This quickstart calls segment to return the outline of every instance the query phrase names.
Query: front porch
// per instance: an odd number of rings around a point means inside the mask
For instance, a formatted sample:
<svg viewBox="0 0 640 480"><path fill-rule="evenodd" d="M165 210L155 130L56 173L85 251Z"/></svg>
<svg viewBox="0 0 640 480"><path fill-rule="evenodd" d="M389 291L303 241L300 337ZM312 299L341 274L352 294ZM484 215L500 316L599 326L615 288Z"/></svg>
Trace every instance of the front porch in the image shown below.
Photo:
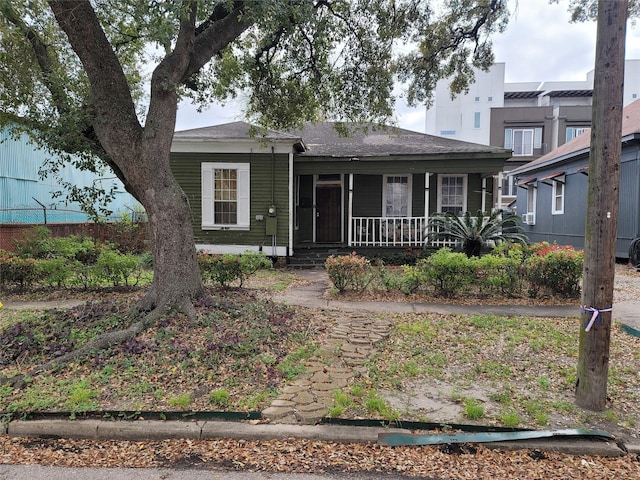
<svg viewBox="0 0 640 480"><path fill-rule="evenodd" d="M344 242L324 243L315 243L311 242L295 245L293 256L289 258L289 265L296 267L314 267L323 266L327 258L331 255L348 255L354 252L358 254L370 257L379 255L383 256L396 254L401 255L409 249L435 249L445 247L456 248L458 242L449 240L433 240L427 241L426 237L430 230L429 221L424 217L352 217L349 222L350 227Z"/></svg>
<svg viewBox="0 0 640 480"><path fill-rule="evenodd" d="M427 236L432 233L428 217L350 217L347 245L351 247L432 247L436 248L447 247L455 247L458 242L451 240L427 240Z"/></svg>

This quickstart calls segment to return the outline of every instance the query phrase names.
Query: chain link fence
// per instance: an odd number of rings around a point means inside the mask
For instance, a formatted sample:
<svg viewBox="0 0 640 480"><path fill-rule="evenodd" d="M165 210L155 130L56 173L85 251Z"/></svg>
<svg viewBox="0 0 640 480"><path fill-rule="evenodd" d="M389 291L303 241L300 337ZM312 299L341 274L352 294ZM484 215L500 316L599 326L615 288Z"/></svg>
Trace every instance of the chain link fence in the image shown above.
<svg viewBox="0 0 640 480"><path fill-rule="evenodd" d="M82 211L69 209L35 208L13 208L11 209L0 209L0 224L43 224L41 225L64 223L93 223L94 219ZM133 222L142 222L146 221L146 215L142 212L135 212L129 213ZM119 220L119 213L114 213L109 218L103 219L107 222L114 222Z"/></svg>

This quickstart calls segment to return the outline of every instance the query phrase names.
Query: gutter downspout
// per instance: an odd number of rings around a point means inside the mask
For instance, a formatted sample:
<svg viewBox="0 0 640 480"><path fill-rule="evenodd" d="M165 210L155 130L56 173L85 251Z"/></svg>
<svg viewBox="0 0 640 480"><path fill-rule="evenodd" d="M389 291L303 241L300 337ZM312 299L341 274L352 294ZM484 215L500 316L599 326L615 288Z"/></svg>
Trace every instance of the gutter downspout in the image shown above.
<svg viewBox="0 0 640 480"><path fill-rule="evenodd" d="M353 232L353 226L352 222L353 214L353 173L349 173L348 188L348 238L347 240L348 246L352 246Z"/></svg>
<svg viewBox="0 0 640 480"><path fill-rule="evenodd" d="M294 200L294 185L293 164L294 166L293 157L293 152L289 152L289 215L288 236L289 250L288 255L292 257L294 253L293 248L295 221L294 217L295 213Z"/></svg>

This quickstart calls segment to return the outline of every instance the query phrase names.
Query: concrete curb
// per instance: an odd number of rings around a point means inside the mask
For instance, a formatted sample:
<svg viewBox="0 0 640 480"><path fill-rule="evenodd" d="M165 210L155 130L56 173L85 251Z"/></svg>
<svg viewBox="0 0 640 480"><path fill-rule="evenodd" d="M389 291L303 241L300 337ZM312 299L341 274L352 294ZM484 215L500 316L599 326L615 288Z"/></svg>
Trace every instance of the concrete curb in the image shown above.
<svg viewBox="0 0 640 480"><path fill-rule="evenodd" d="M149 441L182 438L201 440L206 439L224 438L258 440L275 440L289 438L329 441L344 443L376 443L380 432L410 433L405 429L378 427L359 427L335 425L254 424L239 422L211 421L197 421L193 422L145 420L126 421L94 420L74 420L46 419L44 420L17 420L9 422L7 435L21 437L76 438L80 439Z"/></svg>
<svg viewBox="0 0 640 480"><path fill-rule="evenodd" d="M198 440L211 439L281 440L290 438L345 443L377 443L379 433L412 433L407 429L395 428L328 425L255 424L240 422L218 421L197 421L193 422L144 420L127 421L115 420L16 420L8 423L7 435L19 437L68 438L99 440L157 441L181 438ZM616 457L631 454L640 454L640 445L627 445L622 448L614 442L588 438L554 437L555 438L485 443L486 448L512 451L522 449L578 455Z"/></svg>

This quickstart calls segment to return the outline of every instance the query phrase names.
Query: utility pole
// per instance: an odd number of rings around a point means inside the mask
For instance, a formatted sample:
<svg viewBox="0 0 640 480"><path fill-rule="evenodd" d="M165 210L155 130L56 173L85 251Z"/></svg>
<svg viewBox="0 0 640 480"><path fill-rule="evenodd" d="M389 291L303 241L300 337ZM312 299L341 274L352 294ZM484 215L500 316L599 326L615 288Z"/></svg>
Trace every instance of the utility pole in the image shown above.
<svg viewBox="0 0 640 480"><path fill-rule="evenodd" d="M576 390L576 404L584 408L595 411L603 411L606 405L613 295L620 175L625 40L628 0L598 0L597 32L590 151L588 175L587 214L586 219L582 301L584 308L581 320Z"/></svg>

